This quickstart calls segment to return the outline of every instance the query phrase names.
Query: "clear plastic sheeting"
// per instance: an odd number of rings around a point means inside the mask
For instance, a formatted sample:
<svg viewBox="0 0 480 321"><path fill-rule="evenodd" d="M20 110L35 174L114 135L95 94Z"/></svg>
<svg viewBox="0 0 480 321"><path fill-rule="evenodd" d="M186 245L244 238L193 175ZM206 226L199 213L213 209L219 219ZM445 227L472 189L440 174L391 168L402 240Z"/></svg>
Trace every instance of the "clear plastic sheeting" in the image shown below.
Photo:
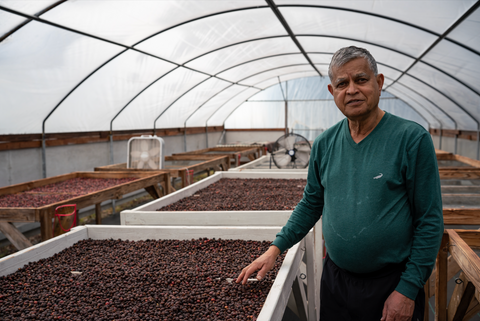
<svg viewBox="0 0 480 321"><path fill-rule="evenodd" d="M445 71L471 86L480 92L480 56L477 54L463 48L447 40L442 40L439 44L428 53L424 58L425 61Z"/></svg>
<svg viewBox="0 0 480 321"><path fill-rule="evenodd" d="M309 35L313 34L334 36L336 37L354 39L370 43L374 43L415 56L419 55L424 51L436 40L435 36L429 33L398 22L369 15L352 12L322 8L322 9L309 8L281 7L281 11L294 33L301 35Z"/></svg>
<svg viewBox="0 0 480 321"><path fill-rule="evenodd" d="M174 70L154 83L144 91L123 110L113 123L113 130L120 130L153 128L155 120L172 104L183 94L209 77L203 74L181 67Z"/></svg>
<svg viewBox="0 0 480 321"><path fill-rule="evenodd" d="M130 46L139 42L156 33L193 19L223 11L255 6L265 5L264 1L198 1L177 1L173 0L167 1L136 0L104 1L76 0L78 1L67 1L44 15L45 19L78 30Z"/></svg>
<svg viewBox="0 0 480 321"><path fill-rule="evenodd" d="M230 81L236 82L249 77L255 74L263 71L270 70L274 68L284 66L304 64L308 64L308 62L304 56L300 53L295 54L289 54L271 57L268 57L242 64L238 66L229 69L219 74L217 76Z"/></svg>
<svg viewBox="0 0 480 321"><path fill-rule="evenodd" d="M41 0L29 1L7 0L0 0L0 5L12 9L16 10L29 15L34 15L42 11L57 2L57 0ZM17 15L11 14L3 11L0 11L0 38L4 34L11 32L29 19Z"/></svg>
<svg viewBox="0 0 480 321"><path fill-rule="evenodd" d="M0 130L2 134L19 133L42 133L42 122L47 116L61 101L66 95L90 73L103 63L121 51L120 47L33 21L20 29L6 41L0 42L0 93L2 110L0 120ZM49 133L59 131L58 124L52 124L48 129ZM81 129L83 131L91 130L90 125ZM19 54L27 52L31 54Z"/></svg>
<svg viewBox="0 0 480 321"><path fill-rule="evenodd" d="M121 109L139 92L148 86L161 76L176 67L174 65L137 52L127 51L111 61L88 79L63 102L46 123L49 128L54 124L57 132L82 131L89 127L98 130L110 130L110 122ZM116 88L115 92L109 89Z"/></svg>
<svg viewBox="0 0 480 321"><path fill-rule="evenodd" d="M364 0L360 1L356 0L344 1L332 0L328 1L308 0L274 0L278 6L287 5L305 5L326 7L343 9L384 16L392 18L440 33L449 28L453 23L457 19L475 3L475 0L463 1L442 1L440 6L438 2L433 2L429 0L401 1L391 1L385 0L381 1L375 0ZM368 19L367 16L362 19ZM429 13L427 17L425 13ZM353 18L357 20L360 18Z"/></svg>
<svg viewBox="0 0 480 321"><path fill-rule="evenodd" d="M285 53L295 53L300 52L298 48L294 43L290 37L283 37L279 38L275 38L262 40L258 40L232 46L224 49L218 50L194 60L185 66L211 74L216 74L241 63L268 56Z"/></svg>
<svg viewBox="0 0 480 321"><path fill-rule="evenodd" d="M218 110L224 105L228 103L229 100L246 90L246 87L237 85L231 85L231 86L221 91L212 98L199 107L190 117L187 122L187 127L199 127L206 126L208 119Z"/></svg>
<svg viewBox="0 0 480 321"><path fill-rule="evenodd" d="M449 38L458 42L479 52L480 52L480 10L476 10L456 28L448 35Z"/></svg>
<svg viewBox="0 0 480 321"><path fill-rule="evenodd" d="M257 128L258 122L255 115L269 115L268 128L281 128L285 127L285 97L288 104L288 129L303 136L312 141L319 134L345 117L339 110L327 88L330 82L328 77L317 77L319 76L291 80L277 84L253 96L235 110L225 122L225 128ZM425 111L420 112L400 99L387 92L382 92L379 104L381 109L409 120L415 121L427 129L434 123L424 116ZM274 115L275 111L284 115Z"/></svg>
<svg viewBox="0 0 480 321"><path fill-rule="evenodd" d="M244 11L237 11L214 16L204 19L197 20L165 31L145 41L137 46L137 48L148 52L163 58L182 64L208 52L227 46L249 40L250 40L254 34L256 38L261 38L284 35L287 34L284 28L269 8Z"/></svg>
<svg viewBox="0 0 480 321"><path fill-rule="evenodd" d="M227 118L244 102L252 96L259 92L259 90L255 88L248 88L235 96L223 105L208 119L207 124L209 126L223 126Z"/></svg>
<svg viewBox="0 0 480 321"><path fill-rule="evenodd" d="M225 122L225 128L285 128L284 102L244 102L242 106L235 110L229 118Z"/></svg>
<svg viewBox="0 0 480 321"><path fill-rule="evenodd" d="M195 109L214 97L217 93L230 85L230 83L214 78L209 78L209 79L187 92L171 105L165 112L156 122L156 128L172 128L183 127L185 126L185 122Z"/></svg>
<svg viewBox="0 0 480 321"><path fill-rule="evenodd" d="M480 2L472 0L420 1L391 1L275 0L271 1L255 0L224 1L192 0L179 1L123 0L92 1L88 0L51 1L43 0L0 0L0 134L42 133L42 121L48 117L45 129L46 133L109 130L111 122L114 130L126 130L192 126L222 126L226 120L230 126L277 126L282 116L266 119L278 107L267 107L261 112L260 102L248 103L248 111L260 110L253 124L248 114L242 114L242 103L258 92L288 81L288 95L298 98L292 106L298 114L289 119L306 132L312 127L312 136L317 134L313 121L324 127L340 118L331 102L318 103L330 94L316 90L317 85L326 89L328 67L332 56L339 48L354 45L368 49L379 63L379 71L385 75L384 90L395 95L399 99L384 99L391 112L433 127L440 126L445 129L476 130L480 115ZM321 118L308 119L309 112Z"/></svg>
<svg viewBox="0 0 480 321"><path fill-rule="evenodd" d="M260 83L268 79L282 75L287 74L295 73L314 70L310 64L303 64L291 66L281 67L259 73L255 75L239 81L239 83L245 85L254 86L258 83Z"/></svg>
<svg viewBox="0 0 480 321"><path fill-rule="evenodd" d="M403 76L399 82L399 83L411 88L414 88L420 92L421 92L423 96L427 98L431 101L441 109L446 112L448 111L448 115L456 121L457 125L455 129L462 128L468 130L477 130L477 123L469 116L454 102L448 98L448 96L443 95L441 91L437 91L433 88L422 82L409 76Z"/></svg>

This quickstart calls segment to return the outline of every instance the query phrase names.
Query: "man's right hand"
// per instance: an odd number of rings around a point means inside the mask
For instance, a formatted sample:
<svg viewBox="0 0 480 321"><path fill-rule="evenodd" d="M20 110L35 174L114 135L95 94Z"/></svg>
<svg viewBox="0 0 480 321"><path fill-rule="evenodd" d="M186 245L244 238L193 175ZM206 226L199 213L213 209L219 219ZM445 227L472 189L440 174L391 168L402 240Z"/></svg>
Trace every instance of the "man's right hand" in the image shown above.
<svg viewBox="0 0 480 321"><path fill-rule="evenodd" d="M236 283L240 283L245 284L252 273L253 274L255 271L260 270L257 274L257 280L261 280L266 274L269 271L274 267L276 259L280 252L279 248L274 245L272 245L268 250L249 265L243 269L240 275L236 278Z"/></svg>

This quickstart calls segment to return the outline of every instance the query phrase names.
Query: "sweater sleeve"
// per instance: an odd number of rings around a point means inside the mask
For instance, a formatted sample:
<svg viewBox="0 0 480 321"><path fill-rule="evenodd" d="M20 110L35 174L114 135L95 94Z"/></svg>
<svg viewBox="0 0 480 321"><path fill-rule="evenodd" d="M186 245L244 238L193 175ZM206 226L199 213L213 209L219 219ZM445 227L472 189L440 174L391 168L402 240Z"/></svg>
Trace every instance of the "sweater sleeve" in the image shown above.
<svg viewBox="0 0 480 321"><path fill-rule="evenodd" d="M278 247L282 253L287 249L293 246L303 238L315 224L319 219L322 213L324 203L323 192L323 188L321 184L320 173L320 155L318 147L318 139L313 145L310 157L307 180L307 184L304 191L302 200L298 203L286 224L276 236L276 238L272 244Z"/></svg>
<svg viewBox="0 0 480 321"><path fill-rule="evenodd" d="M406 269L402 275L396 290L411 299L415 299L420 288L423 287L431 273L436 260L444 228L440 181L435 151L430 137L426 132L413 143L411 147L407 149L406 168L406 184L410 207L413 218L413 238L410 255L407 262Z"/></svg>

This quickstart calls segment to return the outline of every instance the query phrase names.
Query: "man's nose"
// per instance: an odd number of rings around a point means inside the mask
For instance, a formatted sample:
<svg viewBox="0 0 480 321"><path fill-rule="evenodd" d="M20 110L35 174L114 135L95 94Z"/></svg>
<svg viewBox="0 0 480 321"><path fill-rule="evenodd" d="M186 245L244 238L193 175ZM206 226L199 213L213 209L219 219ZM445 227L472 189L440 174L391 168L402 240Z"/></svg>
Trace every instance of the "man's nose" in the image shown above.
<svg viewBox="0 0 480 321"><path fill-rule="evenodd" d="M358 89L355 83L356 82L350 81L347 88L347 94L356 94L358 91Z"/></svg>

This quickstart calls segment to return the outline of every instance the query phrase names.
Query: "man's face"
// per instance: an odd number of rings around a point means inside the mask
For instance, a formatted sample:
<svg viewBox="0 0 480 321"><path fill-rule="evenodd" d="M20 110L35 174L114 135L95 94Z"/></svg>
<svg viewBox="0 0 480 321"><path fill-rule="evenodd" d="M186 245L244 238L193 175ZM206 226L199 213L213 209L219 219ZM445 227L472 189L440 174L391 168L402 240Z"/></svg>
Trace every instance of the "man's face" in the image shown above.
<svg viewBox="0 0 480 321"><path fill-rule="evenodd" d="M379 74L375 77L374 73L369 67L367 60L363 58L357 58L350 61L343 66L332 69L333 75L332 83L328 85L328 89L333 96L337 106L346 117L351 120L362 120L367 119L378 106L380 95L384 80L383 74Z"/></svg>

